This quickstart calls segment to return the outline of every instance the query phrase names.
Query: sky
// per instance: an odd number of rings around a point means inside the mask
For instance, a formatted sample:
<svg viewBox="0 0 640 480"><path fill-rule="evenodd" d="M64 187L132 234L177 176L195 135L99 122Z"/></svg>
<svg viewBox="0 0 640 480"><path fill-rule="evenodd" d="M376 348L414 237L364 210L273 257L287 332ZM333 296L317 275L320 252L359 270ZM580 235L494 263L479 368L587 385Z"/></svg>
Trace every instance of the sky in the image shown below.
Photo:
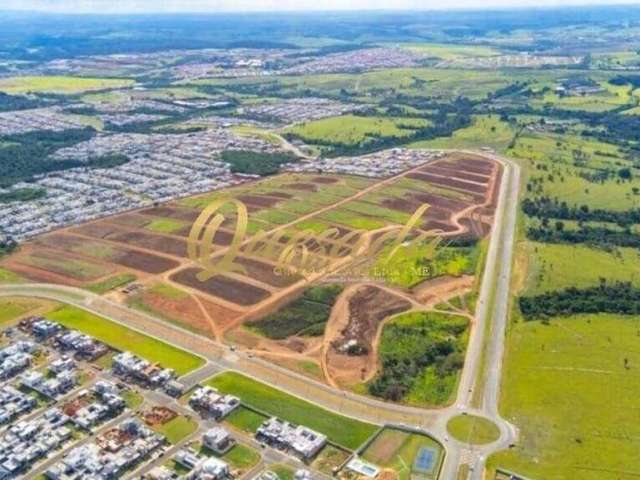
<svg viewBox="0 0 640 480"><path fill-rule="evenodd" d="M640 0L0 0L0 9L11 10L30 10L60 13L150 13L248 11L310 11L333 10L400 10L459 9L470 9L520 7L542 7L569 6L591 4L640 4Z"/></svg>

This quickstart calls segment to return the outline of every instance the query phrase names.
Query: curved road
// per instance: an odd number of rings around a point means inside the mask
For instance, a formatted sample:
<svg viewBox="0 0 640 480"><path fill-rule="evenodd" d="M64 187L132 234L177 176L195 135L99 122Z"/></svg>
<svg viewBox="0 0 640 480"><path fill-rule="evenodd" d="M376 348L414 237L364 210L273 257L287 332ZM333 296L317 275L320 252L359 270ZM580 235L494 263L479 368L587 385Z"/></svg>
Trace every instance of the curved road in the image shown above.
<svg viewBox="0 0 640 480"><path fill-rule="evenodd" d="M498 415L498 402L506 323L520 175L520 168L510 160L490 154L483 154L505 166L491 239L476 312L476 321L471 331L466 359L455 405L441 409L423 409L394 404L335 389L309 378L248 355L233 352L221 344L144 313L77 288L46 284L17 284L0 286L0 296L34 296L71 304L145 333L153 332L156 337L199 355L207 360L206 371L235 370L341 414L377 424L401 424L419 427L442 443L447 452L440 479L455 480L460 465L467 462L471 467L470 479L477 480L482 478L486 457L492 453L505 448L515 440L516 430ZM447 420L463 412L484 416L494 421L500 428L501 438L493 444L479 448L473 448L449 438L446 428ZM473 394L477 389L483 393L480 405L472 406Z"/></svg>

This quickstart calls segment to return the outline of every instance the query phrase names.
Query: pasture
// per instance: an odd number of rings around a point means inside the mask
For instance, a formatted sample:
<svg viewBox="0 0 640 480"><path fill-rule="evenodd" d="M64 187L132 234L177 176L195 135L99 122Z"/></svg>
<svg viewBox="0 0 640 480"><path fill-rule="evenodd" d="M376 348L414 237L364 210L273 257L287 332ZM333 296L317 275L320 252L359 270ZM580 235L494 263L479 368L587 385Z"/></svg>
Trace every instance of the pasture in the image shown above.
<svg viewBox="0 0 640 480"><path fill-rule="evenodd" d="M453 148L468 149L487 147L497 150L501 150L506 148L514 138L515 132L513 127L500 119L497 115L475 115L471 126L455 131L451 137L440 138L432 140L415 142L408 145L409 148L418 148L435 149L444 148L449 149Z"/></svg>
<svg viewBox="0 0 640 480"><path fill-rule="evenodd" d="M637 454L640 444L640 427L637 421L637 399L640 392L637 369L640 364L639 342L640 318L601 314L551 319L549 326L536 321L514 323L509 332L500 406L502 415L519 427L520 437L515 448L500 453L489 458L489 468L502 467L529 477L551 480L615 480L634 477L640 470L640 458Z"/></svg>
<svg viewBox="0 0 640 480"><path fill-rule="evenodd" d="M618 248L612 251L607 251L586 245L568 245L527 242L525 246L529 262L524 292L528 295L535 295L550 291L563 289L572 286L579 288L583 288L597 285L602 277L612 282L617 281L630 281L636 285L640 284L640 254L636 249L628 248Z"/></svg>

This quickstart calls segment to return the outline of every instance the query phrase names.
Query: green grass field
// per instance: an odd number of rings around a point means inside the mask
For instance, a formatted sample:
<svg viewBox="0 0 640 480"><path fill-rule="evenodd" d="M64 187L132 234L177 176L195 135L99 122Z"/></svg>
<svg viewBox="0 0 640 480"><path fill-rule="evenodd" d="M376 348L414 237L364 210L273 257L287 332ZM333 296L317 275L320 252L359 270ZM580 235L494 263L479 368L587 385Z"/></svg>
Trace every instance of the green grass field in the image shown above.
<svg viewBox="0 0 640 480"><path fill-rule="evenodd" d="M46 92L68 94L78 93L86 91L125 87L133 85L135 81L126 79L88 78L82 77L60 76L26 76L22 77L11 77L0 79L0 91L10 94L18 94L30 92Z"/></svg>
<svg viewBox="0 0 640 480"><path fill-rule="evenodd" d="M240 430L251 434L255 433L262 423L268 419L267 417L256 412L241 405L225 418L225 422Z"/></svg>
<svg viewBox="0 0 640 480"><path fill-rule="evenodd" d="M492 422L486 418L470 415L459 415L449 420L447 424L447 430L453 437L462 442L470 444L481 445L492 443L496 441L500 438L500 432L497 426Z"/></svg>
<svg viewBox="0 0 640 480"><path fill-rule="evenodd" d="M165 367L174 369L178 375L183 375L196 369L204 364L204 359L173 346L88 312L72 306L64 305L46 314L46 317L63 325L68 328L78 330L99 340L118 350L127 350L151 362L157 362Z"/></svg>
<svg viewBox="0 0 640 480"><path fill-rule="evenodd" d="M500 408L503 416L519 427L520 436L516 447L489 458L489 467L502 467L534 479L557 480L615 480L636 478L640 473L640 425L637 420L637 401L640 391L638 372L640 365L640 318L600 314L552 319L549 326L536 322L516 323L509 332Z"/></svg>
<svg viewBox="0 0 640 480"><path fill-rule="evenodd" d="M0 267L0 284L5 283L5 284L12 283L19 283L25 280L24 278L17 274L11 271L4 268Z"/></svg>
<svg viewBox="0 0 640 480"><path fill-rule="evenodd" d="M174 445L178 443L182 440L196 431L198 427L197 421L180 415L174 418L168 422L155 428L157 432L165 436L168 442Z"/></svg>
<svg viewBox="0 0 640 480"><path fill-rule="evenodd" d="M525 288L525 294L530 295L536 295L548 291L562 289L572 286L582 288L597 285L601 277L613 281L630 281L637 285L640 284L640 254L637 250L629 248L619 248L611 252L583 245L568 245L528 242L526 247L530 261Z"/></svg>
<svg viewBox="0 0 640 480"><path fill-rule="evenodd" d="M21 298L17 299L7 298L2 298L0 301L0 327L3 327L11 323L16 319L38 308L42 305L38 300L32 299L25 299Z"/></svg>
<svg viewBox="0 0 640 480"><path fill-rule="evenodd" d="M450 148L457 148L464 149L485 147L489 147L498 150L506 148L510 143L515 135L515 131L508 123L501 121L497 115L479 115L473 117L473 124L469 127L455 131L451 137L440 138L432 140L422 141L416 142L408 145L409 148L423 148L427 149Z"/></svg>
<svg viewBox="0 0 640 480"><path fill-rule="evenodd" d="M336 414L308 402L256 381L235 372L225 372L212 378L207 384L223 392L238 396L243 402L268 414L273 415L294 423L304 425L326 435L334 442L352 450L356 449L366 441L376 430L375 426Z"/></svg>
<svg viewBox="0 0 640 480"><path fill-rule="evenodd" d="M365 143L369 139L380 137L403 137L412 134L415 129L427 126L428 122L422 119L406 118L365 117L350 115L337 116L305 123L289 128L286 132L294 135L309 143L318 143L322 144L328 142L350 146Z"/></svg>
<svg viewBox="0 0 640 480"><path fill-rule="evenodd" d="M101 281L88 285L85 287L92 292L98 294L102 294L123 286L136 280L136 276L132 274L123 273L125 274L118 274Z"/></svg>
<svg viewBox="0 0 640 480"><path fill-rule="evenodd" d="M451 45L431 43L405 43L401 47L432 57L436 57L445 60L453 60L461 58L476 57L482 57L500 55L500 51L490 47L471 45Z"/></svg>
<svg viewBox="0 0 640 480"><path fill-rule="evenodd" d="M221 457L221 459L229 463L233 469L239 469L243 470L254 467L260 460L261 456L257 451L241 444L236 444L232 449Z"/></svg>
<svg viewBox="0 0 640 480"><path fill-rule="evenodd" d="M283 464L276 464L269 466L268 470L274 473L278 476L279 480L294 480L295 476L295 470L291 467L287 465Z"/></svg>
<svg viewBox="0 0 640 480"><path fill-rule="evenodd" d="M155 232L162 233L174 233L180 230L189 225L189 223L173 219L165 218L159 218L153 220L144 227L147 229Z"/></svg>

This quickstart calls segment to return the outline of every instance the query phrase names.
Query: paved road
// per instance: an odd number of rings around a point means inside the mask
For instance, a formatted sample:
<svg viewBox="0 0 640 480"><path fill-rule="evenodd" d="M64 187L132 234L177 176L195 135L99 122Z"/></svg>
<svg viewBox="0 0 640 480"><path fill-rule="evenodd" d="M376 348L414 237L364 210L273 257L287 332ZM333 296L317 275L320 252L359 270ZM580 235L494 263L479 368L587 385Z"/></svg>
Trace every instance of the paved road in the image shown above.
<svg viewBox="0 0 640 480"><path fill-rule="evenodd" d="M421 428L444 444L447 453L441 479L455 480L460 462L468 462L470 454L473 468L471 479L481 479L486 456L505 447L515 439L515 430L498 415L498 401L503 349L504 333L506 325L510 277L519 184L519 167L509 160L485 153L505 166L496 216L494 233L491 238L476 314L476 322L471 332L468 350L456 404L448 408L428 410L393 404L335 389L309 378L240 352L231 352L226 346L164 321L80 289L46 284L0 285L0 296L24 295L46 298L75 305L149 335L152 331L156 337L198 354L208 361L204 368L184 377L191 383L219 370L236 370L328 409L361 420L377 424L403 424ZM446 420L463 412L487 416L499 425L502 434L500 440L494 444L465 453L466 446L448 438ZM473 390L479 388L484 392L479 409L471 405ZM487 362L486 375L481 377L483 359ZM492 292L495 308L490 311ZM485 333L488 329L492 333L487 340Z"/></svg>

